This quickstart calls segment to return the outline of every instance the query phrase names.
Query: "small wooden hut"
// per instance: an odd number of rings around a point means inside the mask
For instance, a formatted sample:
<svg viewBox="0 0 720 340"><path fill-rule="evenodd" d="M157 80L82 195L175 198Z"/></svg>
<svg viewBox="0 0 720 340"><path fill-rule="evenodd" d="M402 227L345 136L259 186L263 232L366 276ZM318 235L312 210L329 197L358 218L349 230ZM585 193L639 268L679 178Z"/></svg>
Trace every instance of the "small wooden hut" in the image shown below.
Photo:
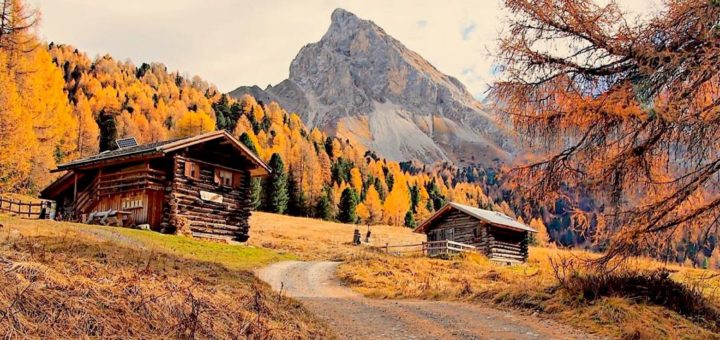
<svg viewBox="0 0 720 340"><path fill-rule="evenodd" d="M425 233L429 242L447 240L477 247L479 251L485 254L492 260L503 262L522 262L527 261L529 234L537 232L534 229L502 213L476 208L452 202L447 204L417 227L414 232Z"/></svg>
<svg viewBox="0 0 720 340"><path fill-rule="evenodd" d="M251 213L250 196L250 181L252 177L267 176L271 169L256 155L226 131L216 131L190 137L141 145L137 145L133 139L119 140L116 149L60 165L55 171L65 171L62 176L42 191L41 198L56 200L58 213L66 220L84 221L91 215L109 211L120 212L128 224L138 225L145 224L155 231L174 232L178 229L191 232L193 236L220 239L247 240L249 229L248 219Z"/></svg>

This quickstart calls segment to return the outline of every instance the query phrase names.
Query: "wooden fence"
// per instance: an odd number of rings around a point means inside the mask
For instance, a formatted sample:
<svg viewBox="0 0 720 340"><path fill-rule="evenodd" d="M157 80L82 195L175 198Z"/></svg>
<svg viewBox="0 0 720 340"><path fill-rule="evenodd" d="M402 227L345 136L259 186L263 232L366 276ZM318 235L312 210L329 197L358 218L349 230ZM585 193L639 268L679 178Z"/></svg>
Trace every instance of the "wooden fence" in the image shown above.
<svg viewBox="0 0 720 340"><path fill-rule="evenodd" d="M43 201L34 203L0 196L0 212L10 213L22 217L33 218L37 219L41 218L51 218L51 212L54 212L54 203L50 201ZM42 216L43 208L45 208L45 214Z"/></svg>
<svg viewBox="0 0 720 340"><path fill-rule="evenodd" d="M374 248L389 254L398 256L405 255L420 255L434 257L456 255L462 253L475 252L478 250L475 246L448 240L437 241L423 242L418 244L396 245L385 244L387 245Z"/></svg>

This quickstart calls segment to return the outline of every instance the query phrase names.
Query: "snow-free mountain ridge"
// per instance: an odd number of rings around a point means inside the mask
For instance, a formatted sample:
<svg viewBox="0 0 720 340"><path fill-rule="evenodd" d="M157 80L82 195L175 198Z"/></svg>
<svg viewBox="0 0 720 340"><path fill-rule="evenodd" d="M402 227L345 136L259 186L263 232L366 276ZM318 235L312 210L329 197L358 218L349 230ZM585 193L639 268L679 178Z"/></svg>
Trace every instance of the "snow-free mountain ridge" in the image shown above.
<svg viewBox="0 0 720 340"><path fill-rule="evenodd" d="M460 81L439 71L421 56L407 48L371 21L361 19L342 8L332 12L330 27L320 41L304 46L290 65L290 77L279 84L262 89L256 86L243 86L229 93L236 98L248 93L264 102L276 101L288 111L297 112L308 126L317 127L329 134L360 143L387 158L400 161L415 159L428 163L440 160L450 160L458 162L477 162L506 161L512 158L513 140L509 131L471 95Z"/></svg>

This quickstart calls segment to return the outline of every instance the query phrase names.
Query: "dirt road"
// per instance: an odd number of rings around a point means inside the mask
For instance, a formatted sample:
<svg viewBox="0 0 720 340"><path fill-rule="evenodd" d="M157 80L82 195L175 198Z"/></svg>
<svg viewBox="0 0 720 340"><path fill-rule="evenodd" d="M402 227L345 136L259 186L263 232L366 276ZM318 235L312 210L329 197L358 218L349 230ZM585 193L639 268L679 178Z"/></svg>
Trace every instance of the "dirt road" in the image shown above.
<svg viewBox="0 0 720 340"><path fill-rule="evenodd" d="M274 264L258 272L259 277L270 284L275 290L298 299L330 325L341 339L581 339L593 338L574 329L550 321L472 304L449 302L394 300L378 300L365 298L340 284L334 277L338 262L310 262L288 261Z"/></svg>

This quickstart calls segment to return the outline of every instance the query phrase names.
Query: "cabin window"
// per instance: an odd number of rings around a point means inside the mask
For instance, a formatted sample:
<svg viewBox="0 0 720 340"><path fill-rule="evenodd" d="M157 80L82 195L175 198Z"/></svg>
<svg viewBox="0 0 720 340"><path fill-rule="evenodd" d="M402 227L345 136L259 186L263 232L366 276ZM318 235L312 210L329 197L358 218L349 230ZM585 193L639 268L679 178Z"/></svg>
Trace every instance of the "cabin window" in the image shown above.
<svg viewBox="0 0 720 340"><path fill-rule="evenodd" d="M447 229L437 230L431 231L428 235L428 239L429 241L433 241L454 240L454 230L453 228L449 228Z"/></svg>
<svg viewBox="0 0 720 340"><path fill-rule="evenodd" d="M233 172L228 170L222 169L216 169L215 172L215 184L221 185L223 186L232 187L233 185Z"/></svg>
<svg viewBox="0 0 720 340"><path fill-rule="evenodd" d="M185 176L189 178L198 179L200 179L200 168L199 164L191 161L186 161L185 164Z"/></svg>
<svg viewBox="0 0 720 340"><path fill-rule="evenodd" d="M481 234L480 229L481 228L477 227L473 229L473 235L475 239L479 238Z"/></svg>
<svg viewBox="0 0 720 340"><path fill-rule="evenodd" d="M446 240L454 240L454 230L453 228L449 228L444 230L443 231L443 239Z"/></svg>
<svg viewBox="0 0 720 340"><path fill-rule="evenodd" d="M129 197L131 198L127 198L123 199L122 204L122 209L124 210L129 209L142 208L143 206L143 201L141 197Z"/></svg>

